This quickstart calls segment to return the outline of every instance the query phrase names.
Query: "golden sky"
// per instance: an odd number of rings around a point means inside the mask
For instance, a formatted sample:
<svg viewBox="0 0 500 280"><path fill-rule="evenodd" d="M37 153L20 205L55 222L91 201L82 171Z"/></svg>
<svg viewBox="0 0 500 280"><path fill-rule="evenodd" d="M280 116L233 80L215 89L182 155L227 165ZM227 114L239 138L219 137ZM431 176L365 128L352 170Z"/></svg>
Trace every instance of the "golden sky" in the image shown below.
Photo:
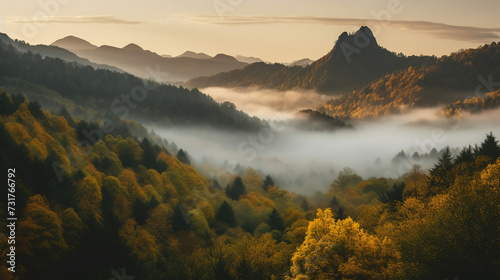
<svg viewBox="0 0 500 280"><path fill-rule="evenodd" d="M96 45L110 45L122 47L132 42L160 54L178 55L187 50L214 55L218 53L252 56L275 62L288 62L303 58L317 59L329 51L342 31L354 32L362 25L368 25L374 32L379 44L392 51L410 54L444 55L454 51L500 40L500 23L498 19L500 0L467 1L463 0L357 0L348 1L328 0L199 0L167 1L151 0L139 1L123 0L119 1L95 0L34 0L12 1L0 0L0 32L7 33L10 37L26 41L33 44L48 44L67 35L73 35L87 40Z"/></svg>

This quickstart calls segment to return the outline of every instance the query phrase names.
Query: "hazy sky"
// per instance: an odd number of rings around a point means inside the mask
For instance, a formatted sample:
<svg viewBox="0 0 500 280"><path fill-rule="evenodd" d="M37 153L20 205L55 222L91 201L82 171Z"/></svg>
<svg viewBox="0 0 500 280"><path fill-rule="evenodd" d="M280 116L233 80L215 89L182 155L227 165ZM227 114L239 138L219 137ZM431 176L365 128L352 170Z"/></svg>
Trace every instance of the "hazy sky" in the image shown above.
<svg viewBox="0 0 500 280"><path fill-rule="evenodd" d="M0 0L0 31L13 37L32 43L48 44L67 35L74 35L85 39L96 45L112 45L122 47L132 42L160 54L178 55L188 50L210 54L224 53L259 57L267 61L287 62L305 57L316 59L327 53L342 31L355 31L362 25L368 25L374 32L380 44L392 51L408 54L426 54L443 55L462 48L476 47L481 44L500 41L500 23L498 19L500 0L479 0L475 1L457 0L356 0L349 1L327 0L191 0L187 1L151 0L136 1L128 0L115 1L99 0L32 0L12 1Z"/></svg>

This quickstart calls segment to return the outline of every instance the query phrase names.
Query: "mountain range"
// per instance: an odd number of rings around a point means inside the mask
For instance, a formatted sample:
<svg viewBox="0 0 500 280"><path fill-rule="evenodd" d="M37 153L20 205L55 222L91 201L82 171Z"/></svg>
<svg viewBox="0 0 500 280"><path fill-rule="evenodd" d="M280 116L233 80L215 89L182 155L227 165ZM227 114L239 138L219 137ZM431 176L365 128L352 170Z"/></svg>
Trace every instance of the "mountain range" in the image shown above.
<svg viewBox="0 0 500 280"><path fill-rule="evenodd" d="M118 72L124 72L124 71L116 67L104 64L100 64L92 62L85 58L80 57L67 49L55 46L39 45L31 45L21 41L15 40L11 38L6 34L0 32L0 42L6 45L10 45L15 48L18 52L25 53L30 52L34 54L38 54L43 57L47 57L58 58L64 61L74 63L85 66L90 66L96 69L103 69Z"/></svg>
<svg viewBox="0 0 500 280"><path fill-rule="evenodd" d="M416 66L435 61L435 57L417 56L405 57L389 51L379 45L372 32L368 27L364 26L351 35L346 32L341 34L330 52L321 58L307 65L307 61L303 64L288 66L281 64L275 64L259 63L250 65L245 68L217 74L212 76L195 78L187 82L185 86L202 88L211 86L226 87L246 87L251 86L282 90L301 89L314 90L324 93L336 95L356 90L367 83L388 73L411 66Z"/></svg>
<svg viewBox="0 0 500 280"><path fill-rule="evenodd" d="M97 46L77 37L69 36L55 42L51 46L33 45L11 39L5 34L0 34L0 42L11 47L20 54L40 55L40 59L54 57L73 64L73 69L79 69L78 65L121 73L126 71L143 78L152 78L152 70L169 75L153 77L157 82L180 81L212 71L219 74L194 78L181 85L200 88L213 86L226 87L260 87L280 90L305 89L338 96L310 109L343 119L350 118L363 119L400 112L407 108L443 106L443 116L460 116L460 111L477 112L496 106L498 94L490 94L499 88L495 81L500 80L500 44L494 43L474 49L464 50L439 58L432 56L407 56L391 52L380 46L369 28L364 26L352 34L345 32L340 35L329 53L313 62L304 58L290 65L266 63L257 58L238 56L239 59L254 63L249 64L239 61L234 57L222 54L212 57L206 54L189 51L175 57L162 56L142 48L136 44L129 44L122 48L107 46ZM76 108L80 105L73 97L69 98L54 85L48 86L45 81L25 79L20 75L13 77L3 76L0 86L13 88L32 99L53 107L64 103ZM246 126L259 127L247 116ZM468 103L481 108L471 110ZM110 88L108 92L116 92L116 88ZM169 116L181 121L180 116ZM244 67L229 71L232 67ZM109 80L104 80L103 84L110 84ZM94 90L101 91L96 84ZM213 119L214 124L219 121Z"/></svg>
<svg viewBox="0 0 500 280"><path fill-rule="evenodd" d="M112 65L117 67L137 76L144 78L152 78L152 71L159 71L166 74L161 77L154 77L160 82L182 82L197 76L210 75L225 71L243 68L247 63L242 62L231 56L223 54L218 54L212 57L203 53L197 53L189 51L175 57L164 55L160 55L154 52L144 49L136 44L132 43L122 48L107 45L97 46L92 44L87 41L74 36L68 36L52 43L51 46L55 46L66 49L81 57L83 57L97 63Z"/></svg>

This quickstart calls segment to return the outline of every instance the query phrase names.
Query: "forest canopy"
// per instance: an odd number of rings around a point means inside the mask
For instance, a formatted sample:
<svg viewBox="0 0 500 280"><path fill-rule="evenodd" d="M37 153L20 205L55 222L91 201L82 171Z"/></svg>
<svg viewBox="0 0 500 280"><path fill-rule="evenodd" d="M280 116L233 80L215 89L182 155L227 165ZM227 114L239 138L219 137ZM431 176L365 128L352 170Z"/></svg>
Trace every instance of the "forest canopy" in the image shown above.
<svg viewBox="0 0 500 280"><path fill-rule="evenodd" d="M186 159L187 150L174 156L169 149L148 139L129 135L108 134L90 146L79 145L79 127L85 123L81 119L53 115L21 96L0 93L0 169L16 168L17 178L16 207L19 213L16 275L7 271L5 253L1 255L0 275L2 279L111 279L125 267L127 274L142 279L453 279L496 279L500 277L500 147L494 135L489 133L479 145L464 147L457 155L445 148L433 169L423 170L417 166L400 178L363 178L350 169L341 170L328 191L308 198L285 190L270 176L263 176L248 168L232 175L226 187L215 180L204 177ZM6 227L5 200L0 202L1 226ZM59 164L60 179L54 171L54 163ZM1 236L0 243L6 245L7 237ZM6 196L6 187L0 192Z"/></svg>

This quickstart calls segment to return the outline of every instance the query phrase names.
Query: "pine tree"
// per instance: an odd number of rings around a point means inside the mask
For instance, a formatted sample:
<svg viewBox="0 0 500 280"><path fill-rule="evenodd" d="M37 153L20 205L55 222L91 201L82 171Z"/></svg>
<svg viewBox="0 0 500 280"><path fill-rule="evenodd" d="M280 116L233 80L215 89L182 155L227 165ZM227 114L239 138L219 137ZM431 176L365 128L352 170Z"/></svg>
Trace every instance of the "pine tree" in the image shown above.
<svg viewBox="0 0 500 280"><path fill-rule="evenodd" d="M405 184L404 183L400 183L392 186L390 190L383 194L378 197L379 201L380 201L385 204L389 204L389 209L392 213L396 211L396 204L403 201L403 193L405 188Z"/></svg>
<svg viewBox="0 0 500 280"><path fill-rule="evenodd" d="M145 167L149 169L155 169L156 161L156 155L150 142L147 138L145 138L141 141L140 146L142 150L143 148L143 151L142 162Z"/></svg>
<svg viewBox="0 0 500 280"><path fill-rule="evenodd" d="M74 127L75 125L75 123L73 119L65 107L62 107L58 115L64 117L66 120L69 126Z"/></svg>
<svg viewBox="0 0 500 280"><path fill-rule="evenodd" d="M269 224L273 230L279 230L277 231L283 232L285 228L284 227L284 222L277 210L274 208L269 215Z"/></svg>
<svg viewBox="0 0 500 280"><path fill-rule="evenodd" d="M224 201L223 203L217 212L215 217L217 221L219 221L223 223L225 223L232 227L236 226L236 219L234 211L227 201Z"/></svg>
<svg viewBox="0 0 500 280"><path fill-rule="evenodd" d="M230 198L234 200L239 200L239 199L242 195L246 194L246 188L242 181L241 177L238 176L234 181L232 185L230 187L229 184L226 188L226 195Z"/></svg>
<svg viewBox="0 0 500 280"><path fill-rule="evenodd" d="M191 164L188 156L186 152L181 149L180 149L177 154L176 156L179 160L181 162L185 164L189 165Z"/></svg>
<svg viewBox="0 0 500 280"><path fill-rule="evenodd" d="M30 112L35 118L43 120L44 118L45 120L45 116L39 103L35 101L36 102L30 102L28 106L28 108Z"/></svg>
<svg viewBox="0 0 500 280"><path fill-rule="evenodd" d="M482 155L490 157L494 162L499 156L500 158L500 148L498 145L498 139L497 141L494 135L490 132L491 133L487 134L485 139L481 144L479 147L478 151L478 155Z"/></svg>
<svg viewBox="0 0 500 280"><path fill-rule="evenodd" d="M450 148L447 146L442 153L441 157L438 159L438 163L435 166L430 172L431 177L430 182L430 189L433 194L439 193L446 189L448 189L455 180L455 174L452 172L450 172L453 166L453 159Z"/></svg>
<svg viewBox="0 0 500 280"><path fill-rule="evenodd" d="M334 215L336 219L342 220L347 218L346 214L345 213L345 208L342 206L341 206L335 211L335 215Z"/></svg>
<svg viewBox="0 0 500 280"><path fill-rule="evenodd" d="M336 206L340 205L340 203L336 196L333 196L331 200L330 201L330 206L334 207L338 207Z"/></svg>
<svg viewBox="0 0 500 280"><path fill-rule="evenodd" d="M468 146L463 148L459 155L458 155L456 159L456 163L469 162L475 161L474 160L475 158L472 146L470 145Z"/></svg>
<svg viewBox="0 0 500 280"><path fill-rule="evenodd" d="M264 182L263 183L262 188L267 192L269 186L275 186L275 183L273 179L270 175L267 175L265 178Z"/></svg>

